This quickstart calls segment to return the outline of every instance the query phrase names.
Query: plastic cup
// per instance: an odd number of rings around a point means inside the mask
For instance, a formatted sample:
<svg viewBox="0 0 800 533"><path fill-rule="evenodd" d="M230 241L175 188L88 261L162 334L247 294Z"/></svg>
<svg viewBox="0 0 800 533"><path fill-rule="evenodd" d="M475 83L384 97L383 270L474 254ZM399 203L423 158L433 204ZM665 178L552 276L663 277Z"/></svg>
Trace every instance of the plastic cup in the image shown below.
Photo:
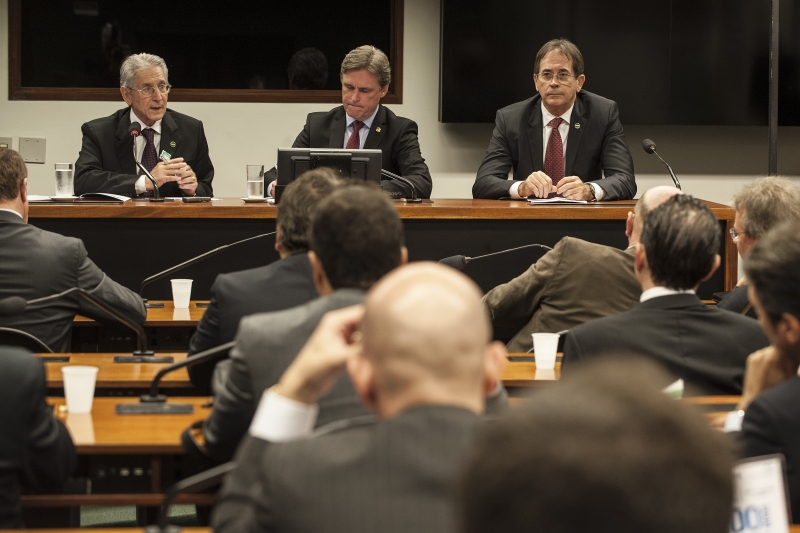
<svg viewBox="0 0 800 533"><path fill-rule="evenodd" d="M179 309L188 309L190 301L192 281L191 279L171 279L173 298L174 308Z"/></svg>
<svg viewBox="0 0 800 533"><path fill-rule="evenodd" d="M66 366L62 368L63 383L67 407L70 414L79 414L91 412L98 368L91 366Z"/></svg>
<svg viewBox="0 0 800 533"><path fill-rule="evenodd" d="M559 334L555 333L535 333L532 334L536 367L537 370L549 370L554 369L555 365L558 344Z"/></svg>
<svg viewBox="0 0 800 533"><path fill-rule="evenodd" d="M246 165L247 175L247 198L264 198L264 165Z"/></svg>

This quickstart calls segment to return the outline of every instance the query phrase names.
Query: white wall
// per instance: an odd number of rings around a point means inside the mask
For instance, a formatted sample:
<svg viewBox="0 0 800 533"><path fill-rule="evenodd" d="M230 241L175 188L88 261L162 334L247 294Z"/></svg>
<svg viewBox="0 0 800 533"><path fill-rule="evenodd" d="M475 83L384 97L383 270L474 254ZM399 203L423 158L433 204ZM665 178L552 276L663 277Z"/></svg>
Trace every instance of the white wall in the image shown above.
<svg viewBox="0 0 800 533"><path fill-rule="evenodd" d="M474 177L492 132L490 124L442 124L438 122L439 28L439 0L405 0L404 104L390 106L397 114L414 119L419 125L422 152L430 167L434 182L433 197L469 198ZM765 174L767 167L767 128L739 127L668 127L626 126L626 134L633 155L640 192L653 185L670 183L668 175L655 157L645 155L640 146L641 139L648 136L658 143L659 151L673 166L687 192L709 200L727 202L736 190L755 176ZM221 197L238 197L244 194L244 165L255 163L274 164L276 147L290 145L302 127L308 112L331 109L331 104L176 103L169 106L204 121L215 171L214 193ZM47 138L47 164L28 164L31 194L53 194L53 163L75 161L80 147L80 126L85 121L110 114L124 105L120 102L8 101L8 1L0 0L0 136L11 136L16 150L19 137ZM800 173L800 128L781 128L779 138L779 172L797 177ZM587 76L587 89L591 90L591 68L590 64Z"/></svg>

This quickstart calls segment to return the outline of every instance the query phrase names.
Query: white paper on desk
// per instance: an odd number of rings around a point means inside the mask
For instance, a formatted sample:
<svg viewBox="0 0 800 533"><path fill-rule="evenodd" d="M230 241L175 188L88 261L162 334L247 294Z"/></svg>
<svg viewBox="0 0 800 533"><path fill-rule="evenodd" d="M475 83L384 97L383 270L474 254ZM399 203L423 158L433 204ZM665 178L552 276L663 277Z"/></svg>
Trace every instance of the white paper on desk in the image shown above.
<svg viewBox="0 0 800 533"><path fill-rule="evenodd" d="M52 201L51 197L47 196L37 195L30 195L30 193L27 197L29 203L34 202L52 202Z"/></svg>
<svg viewBox="0 0 800 533"><path fill-rule="evenodd" d="M734 480L734 498L730 528L730 532L788 533L790 520L787 496L788 492L786 484L785 461L781 453L772 455L743 460L736 463L733 470Z"/></svg>
<svg viewBox="0 0 800 533"><path fill-rule="evenodd" d="M584 200L574 200L558 197L552 198L542 198L528 199L529 205L550 204L588 204L588 202Z"/></svg>
<svg viewBox="0 0 800 533"><path fill-rule="evenodd" d="M183 201L183 197L165 197L165 201L174 201L179 202ZM213 197L209 200L212 201L219 201L222 199L220 198Z"/></svg>

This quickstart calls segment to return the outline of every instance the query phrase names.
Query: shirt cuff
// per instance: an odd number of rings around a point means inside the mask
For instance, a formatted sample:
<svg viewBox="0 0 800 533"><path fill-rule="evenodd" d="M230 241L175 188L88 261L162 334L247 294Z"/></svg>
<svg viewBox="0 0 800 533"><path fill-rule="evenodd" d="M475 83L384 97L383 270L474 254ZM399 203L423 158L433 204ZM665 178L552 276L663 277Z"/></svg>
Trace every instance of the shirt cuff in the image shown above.
<svg viewBox="0 0 800 533"><path fill-rule="evenodd" d="M522 181L514 181L510 187L509 192L510 197L514 199L520 199L523 197L519 195L518 190L522 183Z"/></svg>
<svg viewBox="0 0 800 533"><path fill-rule="evenodd" d="M597 202L601 200L605 197L605 193L604 189L597 184L593 182L590 182L589 185L593 188Z"/></svg>
<svg viewBox="0 0 800 533"><path fill-rule="evenodd" d="M310 435L316 422L318 411L318 405L310 405L287 398L269 389L263 393L248 432L254 437L273 442L286 442Z"/></svg>
<svg viewBox="0 0 800 533"><path fill-rule="evenodd" d="M141 175L137 181L135 183L135 191L137 195L141 195L145 193L146 191L145 179L148 179L143 175Z"/></svg>
<svg viewBox="0 0 800 533"><path fill-rule="evenodd" d="M268 184L267 191L266 190L267 197L271 197L275 196L273 194L274 185L276 182L277 181L273 181Z"/></svg>

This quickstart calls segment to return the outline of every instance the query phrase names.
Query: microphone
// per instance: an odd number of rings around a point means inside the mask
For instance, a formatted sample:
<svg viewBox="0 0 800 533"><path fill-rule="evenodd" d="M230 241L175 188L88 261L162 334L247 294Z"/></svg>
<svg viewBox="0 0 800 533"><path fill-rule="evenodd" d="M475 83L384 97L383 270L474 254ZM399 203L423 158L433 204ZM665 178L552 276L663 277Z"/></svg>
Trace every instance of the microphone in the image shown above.
<svg viewBox="0 0 800 533"><path fill-rule="evenodd" d="M146 362L159 363L173 363L175 358L167 356L153 356L154 352L147 349L147 338L143 328L127 317L101 301L83 288L75 287L57 294L28 301L18 296L10 297L0 300L0 316L12 316L20 314L25 311L28 306L44 303L64 297L74 293L78 295L131 329L137 334L137 347L132 356L118 356L114 358L114 363L142 363Z"/></svg>
<svg viewBox="0 0 800 533"><path fill-rule="evenodd" d="M642 141L642 145L645 152L649 154L655 154L667 168L672 179L676 187L680 190L682 190L680 183L678 180L669 164L665 161L661 157L656 150L656 145L651 139L645 139Z"/></svg>
<svg viewBox="0 0 800 533"><path fill-rule="evenodd" d="M221 483L224 477L236 467L236 463L232 461L215 467L180 481L168 489L161 506L157 525L145 526L145 533L180 533L180 527L168 524L168 512L172 502L180 493L195 493L215 486Z"/></svg>
<svg viewBox="0 0 800 533"><path fill-rule="evenodd" d="M406 184L411 188L412 194L412 199L406 199L406 203L420 203L423 201L417 197L416 190L412 182L406 178L393 173L383 169L381 169L381 175L389 178L392 180L404 182Z"/></svg>
<svg viewBox="0 0 800 533"><path fill-rule="evenodd" d="M142 296L144 288L149 284L187 267L202 261L207 258L217 254L233 246L249 241L268 236L274 235L277 232L269 232L271 233L262 234L241 240L230 244L224 245L209 251L151 276L142 281L139 291L139 295ZM148 307L163 307L163 304L148 304Z"/></svg>
<svg viewBox="0 0 800 533"><path fill-rule="evenodd" d="M159 383L166 374L178 369L191 366L219 357L219 354L229 351L235 344L235 340L193 355L181 361L162 368L156 375L151 383L149 393L141 396L139 404L118 404L115 409L116 413L121 415L128 414L190 414L194 411L192 404L166 404L166 395L159 394Z"/></svg>
<svg viewBox="0 0 800 533"><path fill-rule="evenodd" d="M469 263L474 260L510 252L521 249L533 247L538 247L547 250L552 250L552 248L541 244L530 244L522 246L496 252L474 257L469 257L462 255L457 255L444 258L438 261L440 263L454 268L458 270L462 270Z"/></svg>
<svg viewBox="0 0 800 533"><path fill-rule="evenodd" d="M136 146L135 139L140 135L141 125L139 122L133 122L130 126L128 132L130 136L134 138L133 149L133 155L135 164L151 182L154 188L154 196L149 200L152 202L161 202L165 201L160 195L157 181L152 176L147 169L146 170L136 158Z"/></svg>

